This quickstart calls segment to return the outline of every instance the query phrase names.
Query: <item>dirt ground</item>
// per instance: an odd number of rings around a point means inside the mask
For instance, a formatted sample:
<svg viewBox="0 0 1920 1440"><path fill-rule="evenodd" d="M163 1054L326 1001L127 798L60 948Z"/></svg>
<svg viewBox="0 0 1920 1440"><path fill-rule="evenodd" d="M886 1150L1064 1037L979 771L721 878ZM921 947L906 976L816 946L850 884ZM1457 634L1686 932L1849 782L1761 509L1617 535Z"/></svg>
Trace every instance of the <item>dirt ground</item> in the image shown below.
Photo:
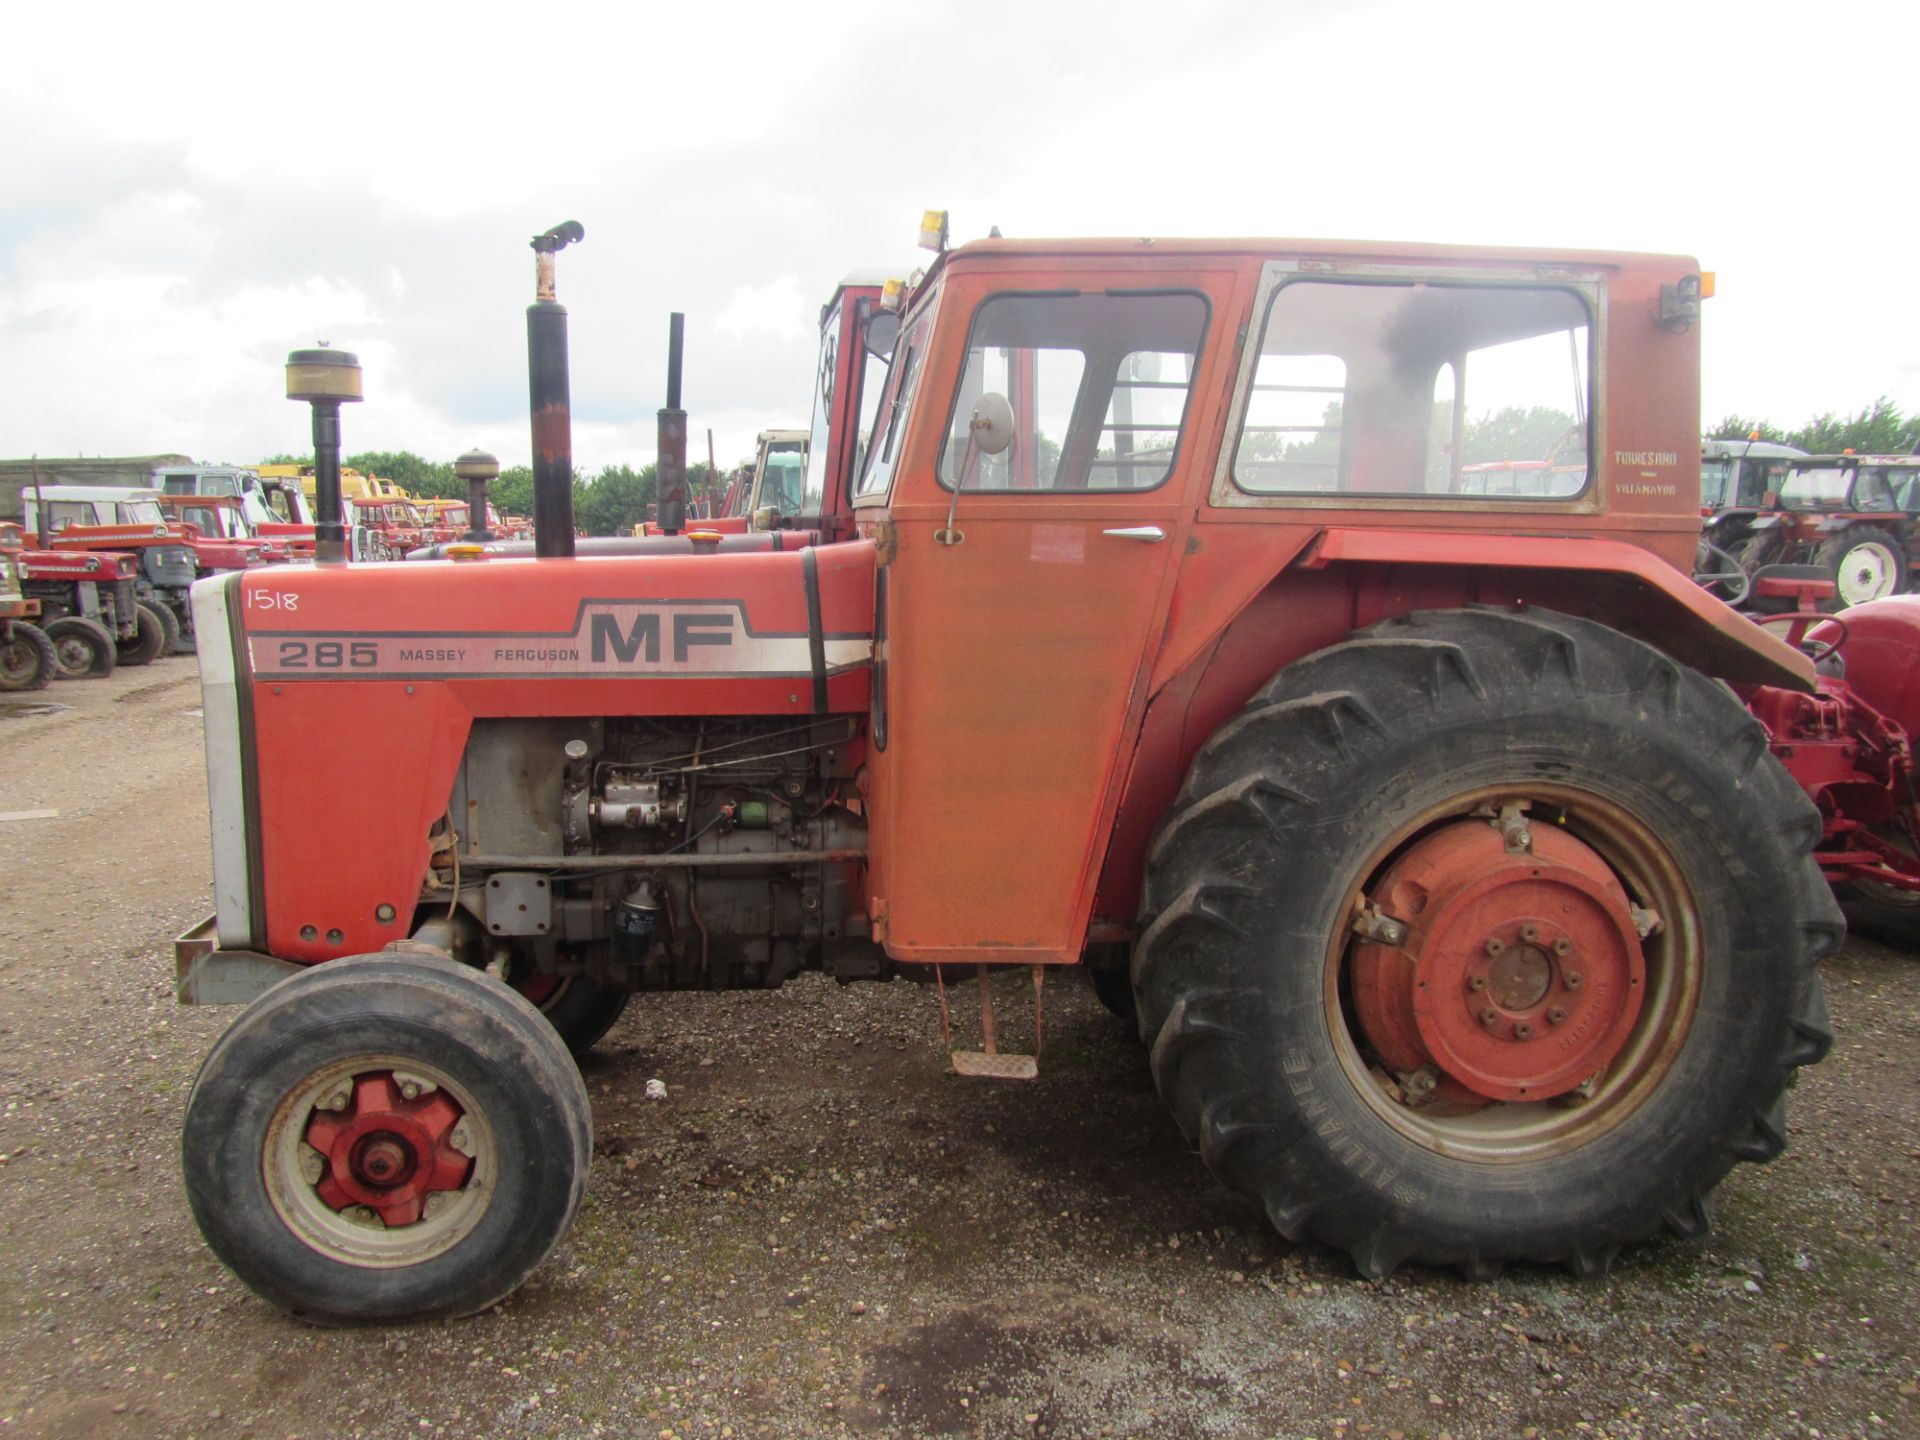
<svg viewBox="0 0 1920 1440"><path fill-rule="evenodd" d="M458 1323L326 1333L287 1321L239 1285L203 1246L181 1195L176 1135L195 1066L232 1013L172 1003L170 938L211 907L197 672L188 658L44 692L61 713L0 719L0 983L0 1437L923 1436L1386 1437L1920 1435L1920 1237L1914 1222L1920 1163L1920 959L1856 940L1827 967L1837 1046L1793 1095L1794 1148L1772 1167L1744 1167L1724 1185L1713 1239L1633 1250L1602 1283L1528 1269L1482 1285L1420 1269L1369 1285L1335 1254L1281 1244L1248 1206L1215 1187L1158 1105L1139 1049L1072 976L1051 987L1043 1078L1028 1087L944 1075L934 995L913 984L842 987L812 979L775 993L641 997L585 1069L595 1108L595 1160L587 1208L557 1255L504 1307ZM666 1102L642 1098L649 1078L667 1083Z"/></svg>

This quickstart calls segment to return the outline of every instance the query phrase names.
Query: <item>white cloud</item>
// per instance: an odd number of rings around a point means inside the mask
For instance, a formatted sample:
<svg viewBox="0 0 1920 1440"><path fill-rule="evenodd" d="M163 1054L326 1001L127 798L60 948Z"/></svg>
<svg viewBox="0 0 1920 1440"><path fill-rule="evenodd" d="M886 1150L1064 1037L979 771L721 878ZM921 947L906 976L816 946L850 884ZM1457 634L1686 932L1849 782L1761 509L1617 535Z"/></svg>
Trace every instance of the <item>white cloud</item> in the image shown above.
<svg viewBox="0 0 1920 1440"><path fill-rule="evenodd" d="M722 335L737 339L757 335L766 335L781 339L803 338L812 333L816 322L811 312L818 306L810 306L794 275L788 274L766 285L736 287L728 303L715 319L714 328Z"/></svg>

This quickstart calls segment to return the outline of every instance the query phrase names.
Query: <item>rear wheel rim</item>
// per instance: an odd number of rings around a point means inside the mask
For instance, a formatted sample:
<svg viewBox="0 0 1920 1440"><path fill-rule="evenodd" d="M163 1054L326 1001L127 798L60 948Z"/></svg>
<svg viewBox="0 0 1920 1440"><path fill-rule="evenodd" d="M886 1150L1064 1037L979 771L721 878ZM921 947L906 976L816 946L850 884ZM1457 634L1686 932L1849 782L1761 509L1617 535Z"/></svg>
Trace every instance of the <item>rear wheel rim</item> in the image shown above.
<svg viewBox="0 0 1920 1440"><path fill-rule="evenodd" d="M269 1200L288 1229L310 1248L337 1262L367 1268L394 1268L422 1263L455 1247L481 1222L496 1186L497 1158L491 1127L472 1095L434 1067L396 1056L370 1055L339 1060L314 1071L285 1094L269 1122L261 1160ZM374 1207L384 1201L396 1223L389 1226ZM410 1198L419 1200L417 1218L407 1219ZM464 1174L447 1161L456 1155L464 1159Z"/></svg>
<svg viewBox="0 0 1920 1440"><path fill-rule="evenodd" d="M1453 1159L1499 1164L1534 1162L1586 1146L1610 1131L1647 1102L1670 1073L1690 1031L1703 980L1703 946L1697 910L1672 855L1645 824L1615 803L1576 787L1520 784L1483 787L1452 798L1402 827L1362 867L1363 883L1351 892L1329 949L1323 993L1326 1019L1338 1060L1357 1094L1395 1131L1428 1151ZM1355 1005L1352 980L1354 948L1364 942L1347 928L1376 881L1419 840L1450 824L1477 819L1470 812L1528 803L1531 827L1564 829L1603 859L1634 905L1658 914L1661 925L1644 939L1644 983L1636 1016L1602 1073L1576 1092L1543 1101L1486 1102L1437 1067L1437 1092L1415 1097L1385 1069Z"/></svg>
<svg viewBox="0 0 1920 1440"><path fill-rule="evenodd" d="M1864 603L1893 593L1898 573L1897 558L1889 547L1879 541L1862 541L1845 551L1836 569L1836 585L1841 599L1848 605Z"/></svg>

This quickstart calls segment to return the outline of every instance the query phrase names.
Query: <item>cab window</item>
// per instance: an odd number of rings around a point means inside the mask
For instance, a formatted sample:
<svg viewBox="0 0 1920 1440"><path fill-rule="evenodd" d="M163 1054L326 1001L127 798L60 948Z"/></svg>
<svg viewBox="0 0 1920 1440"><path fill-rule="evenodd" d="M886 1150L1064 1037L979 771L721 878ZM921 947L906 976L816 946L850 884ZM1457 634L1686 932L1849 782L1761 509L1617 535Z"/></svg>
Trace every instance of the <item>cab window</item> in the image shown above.
<svg viewBox="0 0 1920 1440"><path fill-rule="evenodd" d="M1094 294L1018 294L994 296L981 303L973 319L966 364L954 399L940 457L939 478L944 487L1009 491L1096 492L1151 490L1166 482L1174 463L1209 316L1206 298L1194 292L1106 292ZM983 455L969 441L970 421L982 394L996 393L1007 399L1014 418L1014 443L999 455Z"/></svg>
<svg viewBox="0 0 1920 1440"><path fill-rule="evenodd" d="M1575 497L1588 485L1591 400L1590 323L1585 302L1572 290L1549 287L1474 285L1430 280L1398 282L1292 280L1274 290L1262 319L1259 349L1232 454L1232 479L1242 491L1266 495L1334 495L1459 496L1545 499Z"/></svg>

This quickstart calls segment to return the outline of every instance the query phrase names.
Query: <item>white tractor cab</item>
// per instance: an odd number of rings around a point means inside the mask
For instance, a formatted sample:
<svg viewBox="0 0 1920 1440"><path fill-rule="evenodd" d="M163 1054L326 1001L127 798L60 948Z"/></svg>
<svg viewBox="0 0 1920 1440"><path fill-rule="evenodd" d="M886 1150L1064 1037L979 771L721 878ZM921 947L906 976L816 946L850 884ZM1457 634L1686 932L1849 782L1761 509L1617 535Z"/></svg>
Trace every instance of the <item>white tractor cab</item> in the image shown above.
<svg viewBox="0 0 1920 1440"><path fill-rule="evenodd" d="M1793 460L1804 458L1807 453L1794 447L1750 437L1739 439L1707 439L1702 442L1700 507L1702 516L1701 542L1695 561L1696 574L1736 577L1745 571L1742 554L1754 535L1757 516L1774 507ZM1727 599L1730 593L1725 585L1708 585Z"/></svg>
<svg viewBox="0 0 1920 1440"><path fill-rule="evenodd" d="M810 513L806 507L805 485L809 437L807 431L798 429L775 429L758 432L756 457L747 510L751 530L770 530L792 522L796 516L820 513L817 501Z"/></svg>
<svg viewBox="0 0 1920 1440"><path fill-rule="evenodd" d="M1758 509L1769 506L1768 495L1778 495L1790 461L1808 453L1795 447L1751 438L1739 439L1707 439L1702 442L1701 481L1701 511L1706 516L1732 508Z"/></svg>
<svg viewBox="0 0 1920 1440"><path fill-rule="evenodd" d="M279 514L269 504L259 476L253 470L227 466L167 466L154 470L154 485L170 496L230 496L240 501L239 508L249 525L247 535L258 534L262 526L288 522L300 523L298 518Z"/></svg>

